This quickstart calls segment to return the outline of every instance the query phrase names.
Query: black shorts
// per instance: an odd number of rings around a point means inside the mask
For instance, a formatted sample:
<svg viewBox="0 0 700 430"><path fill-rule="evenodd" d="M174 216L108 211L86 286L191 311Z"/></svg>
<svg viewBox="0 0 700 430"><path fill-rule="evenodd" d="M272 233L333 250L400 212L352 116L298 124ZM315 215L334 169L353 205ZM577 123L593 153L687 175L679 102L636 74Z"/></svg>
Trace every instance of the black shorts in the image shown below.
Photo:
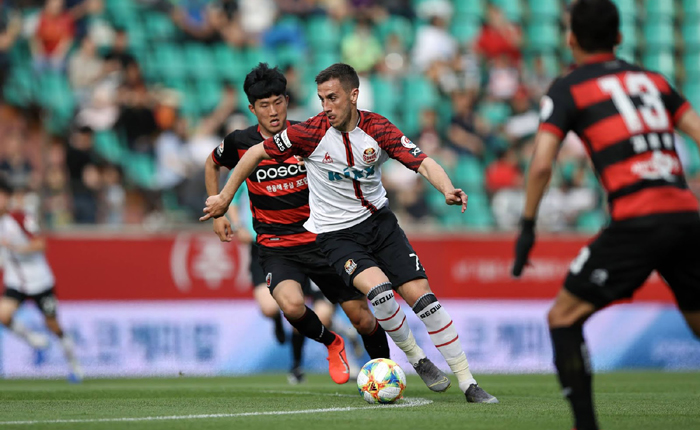
<svg viewBox="0 0 700 430"><path fill-rule="evenodd" d="M673 292L680 309L686 311L700 311L700 221L688 223L662 224L644 227L623 227L612 225L606 229L586 247L572 263L564 287L574 295L599 307L603 307L617 300L631 297L636 290L641 287L652 271L657 270Z"/></svg>
<svg viewBox="0 0 700 430"><path fill-rule="evenodd" d="M58 301L55 294L55 288L53 287L41 293L33 295L29 295L10 287L6 287L3 296L16 300L21 304L26 300L29 299L33 300L37 305L42 313L47 317L55 317L57 313L57 307Z"/></svg>
<svg viewBox="0 0 700 430"><path fill-rule="evenodd" d="M251 274L252 283L254 288L260 285L264 285L266 281L265 274L259 260L259 246L254 243L250 245L250 261L249 270Z"/></svg>
<svg viewBox="0 0 700 430"><path fill-rule="evenodd" d="M308 280L312 280L318 287L324 296L332 303L342 303L350 300L365 299L364 295L358 290L352 287L348 287L329 264L317 246L297 247L293 253L290 249L278 250L266 247L260 247L260 263L266 275L267 285L271 293L278 284L286 280L293 280L304 286L305 294L309 291Z"/></svg>
<svg viewBox="0 0 700 430"><path fill-rule="evenodd" d="M421 278L428 279L425 271L416 254L392 211L388 207L384 207L360 224L341 230L319 234L316 241L338 274L342 276L347 285L352 285L355 276L370 267L379 267L389 279L395 289L412 280Z"/></svg>

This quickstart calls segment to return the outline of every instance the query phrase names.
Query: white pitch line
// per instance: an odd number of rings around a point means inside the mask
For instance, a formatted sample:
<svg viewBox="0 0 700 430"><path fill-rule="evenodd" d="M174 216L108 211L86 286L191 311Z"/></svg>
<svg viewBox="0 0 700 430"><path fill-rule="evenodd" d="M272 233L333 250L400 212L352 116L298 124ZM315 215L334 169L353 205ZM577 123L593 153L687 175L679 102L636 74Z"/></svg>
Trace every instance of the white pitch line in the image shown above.
<svg viewBox="0 0 700 430"><path fill-rule="evenodd" d="M166 416L139 417L88 419L39 420L21 421L0 421L0 425L22 425L45 424L84 423L125 422L155 421L174 420L204 419L221 418L230 418L254 416L288 415L354 411L358 410L413 407L428 405L433 402L430 400L419 398L404 398L402 403L383 405L372 405L360 407L352 407L313 409L290 411L280 411L252 412L228 414L209 414Z"/></svg>
<svg viewBox="0 0 700 430"><path fill-rule="evenodd" d="M262 393L275 394L282 394L286 395L293 394L314 395L319 396L340 397L357 398L358 395L345 394L337 393L328 393L305 391L281 390L263 390Z"/></svg>

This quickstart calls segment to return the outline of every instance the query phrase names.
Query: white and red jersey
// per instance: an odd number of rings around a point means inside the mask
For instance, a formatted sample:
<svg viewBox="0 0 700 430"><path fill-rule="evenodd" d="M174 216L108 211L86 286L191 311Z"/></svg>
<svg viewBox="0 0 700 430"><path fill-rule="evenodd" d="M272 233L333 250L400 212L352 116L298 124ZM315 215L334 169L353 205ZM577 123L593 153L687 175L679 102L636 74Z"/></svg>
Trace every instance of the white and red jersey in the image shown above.
<svg viewBox="0 0 700 430"><path fill-rule="evenodd" d="M381 181L381 165L389 158L394 158L413 171L417 171L426 155L390 122L381 115L367 111L359 111L360 116L357 126L351 132L342 132L332 127L323 112L302 123L291 126L264 142L266 153L277 161L286 160L292 155L302 156L305 161L310 192L309 196L310 216L304 225L307 230L317 234L344 229L360 223L387 204L386 192Z"/></svg>
<svg viewBox="0 0 700 430"><path fill-rule="evenodd" d="M54 276L43 252L37 252L26 254L19 254L3 246L0 250L4 271L4 285L28 295L33 295L41 293L53 287L55 282ZM34 218L20 212L11 212L0 216L0 240L7 242L13 246L18 247L26 246L39 231L38 225Z"/></svg>

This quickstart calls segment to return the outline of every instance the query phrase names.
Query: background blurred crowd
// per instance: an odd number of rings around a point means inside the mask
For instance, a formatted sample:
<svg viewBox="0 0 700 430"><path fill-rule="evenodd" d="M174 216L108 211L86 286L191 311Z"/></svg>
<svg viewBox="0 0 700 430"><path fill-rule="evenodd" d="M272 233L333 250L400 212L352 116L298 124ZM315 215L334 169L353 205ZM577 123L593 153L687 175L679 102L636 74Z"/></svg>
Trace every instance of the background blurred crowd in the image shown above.
<svg viewBox="0 0 700 430"><path fill-rule="evenodd" d="M204 201L203 160L228 132L255 123L241 89L245 74L260 61L280 66L287 76L290 101L289 118L301 120L320 112L312 79L318 71L339 60L353 65L361 76L359 107L379 112L397 124L420 147L443 164L456 184L470 195L466 216L445 206L442 197L419 176L390 161L384 168L384 178L392 206L407 229L513 229L522 209L524 174L538 124L538 101L553 79L572 62L564 44L565 0L107 0L0 0L0 170L20 192L20 202L27 210L37 212L51 228L84 224L168 226L172 222L195 222ZM605 222L605 204L579 140L570 134L563 144L555 177L541 209L541 228L550 230L597 229ZM628 37L620 52L623 57L659 66L673 83L686 80L688 71L650 55L652 44ZM625 26L631 19L633 31L646 33L648 17L643 12L645 4L682 2L619 1ZM700 155L679 136L677 142L694 188L699 181ZM680 56L691 48L676 45L672 35L669 49ZM684 23L687 17L670 8L672 23Z"/></svg>

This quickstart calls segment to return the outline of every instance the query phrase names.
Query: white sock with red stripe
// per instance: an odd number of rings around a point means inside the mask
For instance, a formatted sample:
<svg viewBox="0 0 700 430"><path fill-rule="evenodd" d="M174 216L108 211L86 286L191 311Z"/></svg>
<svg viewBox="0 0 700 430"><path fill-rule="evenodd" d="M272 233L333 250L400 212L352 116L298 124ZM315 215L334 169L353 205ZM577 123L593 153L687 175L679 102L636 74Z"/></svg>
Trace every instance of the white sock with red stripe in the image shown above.
<svg viewBox="0 0 700 430"><path fill-rule="evenodd" d="M427 293L419 298L413 306L414 311L425 325L428 332L433 343L443 356L458 380L460 388L464 393L471 384L477 384L469 369L469 365L451 318L432 293Z"/></svg>
<svg viewBox="0 0 700 430"><path fill-rule="evenodd" d="M395 299L391 283L383 283L372 288L367 296L372 304L377 320L381 326L394 342L406 355L409 361L412 365L416 364L420 360L426 357L424 351L418 346L406 320L405 314Z"/></svg>

